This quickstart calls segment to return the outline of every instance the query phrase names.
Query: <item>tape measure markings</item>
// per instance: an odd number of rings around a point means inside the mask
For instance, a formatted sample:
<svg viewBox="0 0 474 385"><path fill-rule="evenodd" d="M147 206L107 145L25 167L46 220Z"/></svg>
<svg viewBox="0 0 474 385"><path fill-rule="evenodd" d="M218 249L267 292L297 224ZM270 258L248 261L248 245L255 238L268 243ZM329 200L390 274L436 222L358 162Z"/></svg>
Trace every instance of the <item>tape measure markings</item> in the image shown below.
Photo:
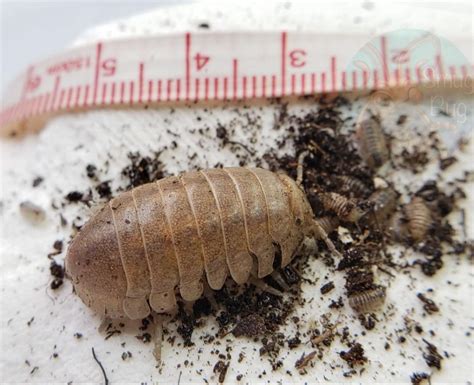
<svg viewBox="0 0 474 385"><path fill-rule="evenodd" d="M13 102L0 113L0 126L56 111L119 105L168 102L258 98L274 97L344 91L376 89L385 87L417 84L426 81L442 81L468 78L470 68L465 64L453 64L446 66L440 52L435 53L434 61L436 69L430 68L424 74L419 66L412 68L409 61L395 67L389 60L389 40L386 35L379 38L380 67L349 70L340 68L340 63L347 63L351 56L338 47L342 38L333 36L319 38L314 34L283 31L279 33L191 34L164 36L153 38L121 41L99 42L95 46L81 47L63 54L54 59L29 67L25 74L16 81L7 95ZM184 43L184 53L180 54L179 45ZM362 44L365 40L355 38L354 42ZM313 71L305 70L310 66Z"/></svg>

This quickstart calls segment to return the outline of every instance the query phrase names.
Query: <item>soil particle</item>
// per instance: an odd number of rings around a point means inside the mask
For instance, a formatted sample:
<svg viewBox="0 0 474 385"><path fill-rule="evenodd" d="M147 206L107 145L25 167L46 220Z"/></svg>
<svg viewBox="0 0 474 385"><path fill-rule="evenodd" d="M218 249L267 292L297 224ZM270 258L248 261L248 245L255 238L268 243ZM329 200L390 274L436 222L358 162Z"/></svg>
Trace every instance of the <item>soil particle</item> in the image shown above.
<svg viewBox="0 0 474 385"><path fill-rule="evenodd" d="M256 314L250 314L250 315L240 320L232 331L233 335L236 337L244 336L251 337L256 337L261 335L265 333L266 329L265 322L263 318Z"/></svg>
<svg viewBox="0 0 474 385"><path fill-rule="evenodd" d="M441 159L440 160L440 166L439 166L441 170L445 170L458 161L456 157L453 156L445 158Z"/></svg>
<svg viewBox="0 0 474 385"><path fill-rule="evenodd" d="M128 156L131 163L122 170L122 175L126 178L127 182L126 188L129 189L163 178L165 175L163 170L164 166L160 159L160 151L152 157L148 156L142 156L138 153L129 153Z"/></svg>
<svg viewBox="0 0 474 385"><path fill-rule="evenodd" d="M287 341L288 343L288 347L291 349L293 349L297 347L301 344L301 342L300 338L296 337L292 338Z"/></svg>
<svg viewBox="0 0 474 385"><path fill-rule="evenodd" d="M202 316L208 316L211 314L212 310L212 306L210 302L206 297L202 297L196 301L195 302L193 306L193 313L195 318L197 319L201 317Z"/></svg>
<svg viewBox="0 0 474 385"><path fill-rule="evenodd" d="M441 361L443 358L438 352L437 347L431 343L423 339L423 341L426 345L427 350L428 351L423 353L423 357L425 360L426 364L430 367L434 367L438 369L439 371L441 368Z"/></svg>
<svg viewBox="0 0 474 385"><path fill-rule="evenodd" d="M218 360L213 369L214 374L218 374L218 382L220 383L224 383L227 372L229 366L228 362L227 365L224 361L220 360Z"/></svg>
<svg viewBox="0 0 474 385"><path fill-rule="evenodd" d="M177 318L180 323L177 329L178 334L183 338L184 342L184 346L193 346L194 344L191 339L194 330L195 322L194 317L185 311L184 306L182 302L178 302L178 313Z"/></svg>
<svg viewBox="0 0 474 385"><path fill-rule="evenodd" d="M97 185L96 188L95 188L100 197L101 198L110 199L112 196L112 192L110 184L110 181L104 181Z"/></svg>
<svg viewBox="0 0 474 385"><path fill-rule="evenodd" d="M40 176L35 178L34 178L32 182L32 187L38 187L44 180L44 178Z"/></svg>
<svg viewBox="0 0 474 385"><path fill-rule="evenodd" d="M50 273L54 278L50 285L51 289L55 290L62 286L64 277L65 275L64 267L56 262L56 261L52 260L50 264Z"/></svg>
<svg viewBox="0 0 474 385"><path fill-rule="evenodd" d="M323 295L328 293L336 287L332 281L323 285L320 289L321 294L323 294Z"/></svg>
<svg viewBox="0 0 474 385"><path fill-rule="evenodd" d="M152 337L150 333L144 333L140 335L138 335L135 337L145 343L149 343L151 341Z"/></svg>
<svg viewBox="0 0 474 385"><path fill-rule="evenodd" d="M426 373L422 372L414 372L410 377L411 383L414 385L418 385L423 384L421 383L425 380L427 380L429 384L430 380L430 376Z"/></svg>
<svg viewBox="0 0 474 385"><path fill-rule="evenodd" d="M432 314L436 312L439 312L439 308L438 307L433 300L432 300L428 298L423 294L422 293L418 293L417 296L423 303L423 307L425 311L429 314Z"/></svg>
<svg viewBox="0 0 474 385"><path fill-rule="evenodd" d="M356 365L362 365L366 363L367 359L364 354L364 350L361 344L359 343L355 343L348 351L344 351L340 352L340 357L349 364L350 368Z"/></svg>
<svg viewBox="0 0 474 385"><path fill-rule="evenodd" d="M96 178L97 167L95 165L91 164L90 164L86 166L86 173L88 177L92 179Z"/></svg>
<svg viewBox="0 0 474 385"><path fill-rule="evenodd" d="M73 203L82 201L84 196L84 195L82 192L78 191L70 191L65 197L65 198L69 203Z"/></svg>
<svg viewBox="0 0 474 385"><path fill-rule="evenodd" d="M303 369L316 357L317 351L313 351L309 353L308 354L304 353L302 355L295 363L295 368L299 370Z"/></svg>

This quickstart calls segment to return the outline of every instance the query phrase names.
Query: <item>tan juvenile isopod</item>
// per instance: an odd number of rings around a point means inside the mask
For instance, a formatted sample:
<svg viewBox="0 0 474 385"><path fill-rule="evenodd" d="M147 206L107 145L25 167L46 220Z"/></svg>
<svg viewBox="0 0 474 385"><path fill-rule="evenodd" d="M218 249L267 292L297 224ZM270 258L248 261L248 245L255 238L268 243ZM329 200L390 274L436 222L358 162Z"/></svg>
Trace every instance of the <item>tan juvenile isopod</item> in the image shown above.
<svg viewBox="0 0 474 385"><path fill-rule="evenodd" d="M334 192L318 193L318 197L326 211L330 211L335 213L342 221L351 222L357 222L364 213L359 207L353 200Z"/></svg>
<svg viewBox="0 0 474 385"><path fill-rule="evenodd" d="M357 136L360 147L360 153L362 157L366 162L369 167L373 169L381 167L389 158L389 152L385 135L378 117L371 117L371 118L361 121L358 126L357 131Z"/></svg>
<svg viewBox="0 0 474 385"><path fill-rule="evenodd" d="M352 198L365 198L370 195L371 191L366 185L366 184L359 179L355 177L344 175L339 176L334 176L333 179L340 185L340 190L343 194L348 196Z"/></svg>
<svg viewBox="0 0 474 385"><path fill-rule="evenodd" d="M433 219L430 208L429 208L422 197L415 196L408 205L404 206L404 213L406 218L408 222L407 226L410 234L414 241L418 241L423 239L427 233L433 222Z"/></svg>
<svg viewBox="0 0 474 385"><path fill-rule="evenodd" d="M111 318L128 317L134 319L144 318L153 310L159 313L170 312L176 305L175 289L179 288L182 299L189 301L198 299L202 295L204 274L211 289L220 289L229 275L239 284L246 282L252 272L260 278L273 272L275 255L279 255L278 266L287 266L305 237L323 238L334 253L334 247L316 220L304 192L295 181L287 176L256 168L225 168L188 172L143 185L116 197L88 222L70 244L66 261L66 268L77 293L86 304L101 314Z"/></svg>
<svg viewBox="0 0 474 385"><path fill-rule="evenodd" d="M383 305L385 301L386 295L386 287L380 287L373 289L365 291L349 296L349 305L356 311L362 313L367 313L373 311Z"/></svg>
<svg viewBox="0 0 474 385"><path fill-rule="evenodd" d="M368 203L372 206L372 211L368 213L368 218L371 223L375 218L379 225L384 225L385 221L396 211L399 196L398 192L389 187L375 191L368 199Z"/></svg>

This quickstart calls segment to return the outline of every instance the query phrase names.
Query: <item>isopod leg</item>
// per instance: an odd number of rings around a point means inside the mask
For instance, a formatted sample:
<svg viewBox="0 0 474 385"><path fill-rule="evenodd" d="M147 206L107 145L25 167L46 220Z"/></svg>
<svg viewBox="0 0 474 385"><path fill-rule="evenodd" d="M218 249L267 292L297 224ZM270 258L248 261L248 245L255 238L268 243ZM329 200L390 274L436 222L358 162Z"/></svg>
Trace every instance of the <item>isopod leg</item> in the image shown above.
<svg viewBox="0 0 474 385"><path fill-rule="evenodd" d="M98 328L98 332L101 334L105 332L108 326L111 322L111 319L108 317L104 317L100 324Z"/></svg>
<svg viewBox="0 0 474 385"><path fill-rule="evenodd" d="M254 276L251 276L249 283L253 284L255 287L261 290L276 296L281 297L283 296L283 293L275 288L269 285L262 280Z"/></svg>
<svg viewBox="0 0 474 385"><path fill-rule="evenodd" d="M276 283L282 287L285 291L289 291L290 289L290 288L286 283L279 272L278 271L274 271L271 275L271 278L275 280Z"/></svg>
<svg viewBox="0 0 474 385"><path fill-rule="evenodd" d="M155 320L155 329L154 342L155 346L154 347L153 354L157 362L157 366L161 364L161 351L162 347L163 329L163 321L161 316L160 315L156 315Z"/></svg>
<svg viewBox="0 0 474 385"><path fill-rule="evenodd" d="M303 165L305 157L310 153L307 151L305 151L299 154L298 158L297 173L297 177L296 182L298 186L302 188L303 178Z"/></svg>
<svg viewBox="0 0 474 385"><path fill-rule="evenodd" d="M342 258L341 254L337 251L333 243L329 238L327 233L326 232L315 219L313 222L315 237L318 239L322 239L330 250L333 253L338 257Z"/></svg>

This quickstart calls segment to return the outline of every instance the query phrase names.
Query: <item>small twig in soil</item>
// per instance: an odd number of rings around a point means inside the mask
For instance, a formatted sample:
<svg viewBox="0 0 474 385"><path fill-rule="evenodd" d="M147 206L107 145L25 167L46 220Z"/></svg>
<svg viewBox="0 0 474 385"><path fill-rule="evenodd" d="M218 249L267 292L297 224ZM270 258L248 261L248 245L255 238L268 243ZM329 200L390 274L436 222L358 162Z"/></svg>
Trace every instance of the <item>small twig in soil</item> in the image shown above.
<svg viewBox="0 0 474 385"><path fill-rule="evenodd" d="M104 385L108 385L109 383L109 381L105 372L104 368L102 364L98 359L96 355L93 346L92 348L92 352L94 360L96 361L100 368L103 374L104 378Z"/></svg>
<svg viewBox="0 0 474 385"><path fill-rule="evenodd" d="M255 152L251 150L244 144L240 142L231 140L227 140L226 142L233 145L237 145L242 147L244 149L252 156L256 155L255 154Z"/></svg>

